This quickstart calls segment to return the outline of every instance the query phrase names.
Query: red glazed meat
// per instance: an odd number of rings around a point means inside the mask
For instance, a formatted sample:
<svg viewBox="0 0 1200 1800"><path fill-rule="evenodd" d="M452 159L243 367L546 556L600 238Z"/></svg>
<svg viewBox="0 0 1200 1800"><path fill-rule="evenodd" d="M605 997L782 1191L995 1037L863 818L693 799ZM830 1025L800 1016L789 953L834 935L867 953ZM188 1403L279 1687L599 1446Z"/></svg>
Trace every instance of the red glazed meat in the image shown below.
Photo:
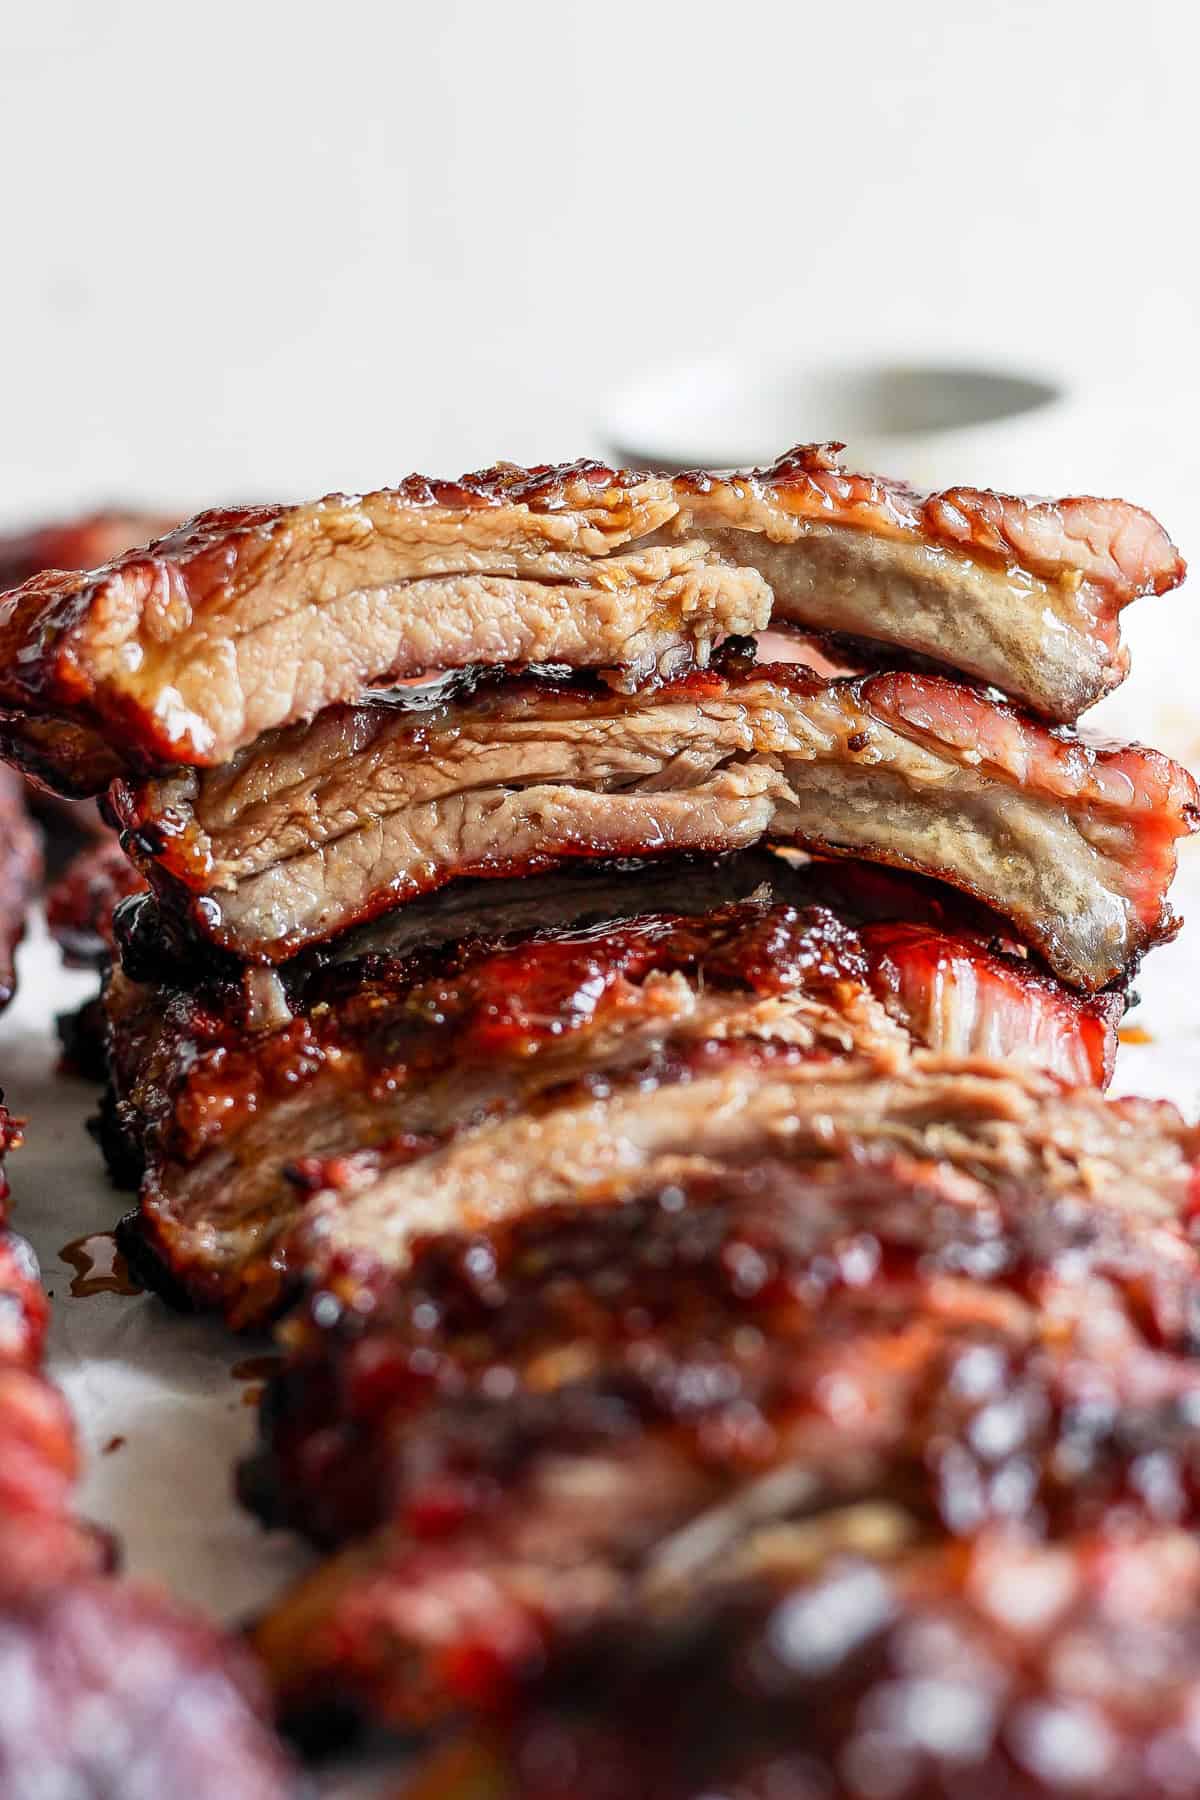
<svg viewBox="0 0 1200 1800"><path fill-rule="evenodd" d="M223 763L261 734L359 697L364 688L447 667L547 662L624 671L627 682L704 661L717 637L783 624L876 662L916 656L952 667L1058 720L1072 721L1124 675L1118 613L1138 594L1165 592L1182 578L1184 564L1157 522L1126 502L1092 499L1029 501L960 487L933 495L840 469L835 446L801 446L765 470L728 478L699 472L667 480L585 463L523 470L507 465L451 483L412 477L398 488L301 505L212 512L88 575L36 576L6 602L0 621L0 702L9 716L9 749L70 792L97 791L115 767ZM46 729L53 720L71 722L75 736Z"/></svg>

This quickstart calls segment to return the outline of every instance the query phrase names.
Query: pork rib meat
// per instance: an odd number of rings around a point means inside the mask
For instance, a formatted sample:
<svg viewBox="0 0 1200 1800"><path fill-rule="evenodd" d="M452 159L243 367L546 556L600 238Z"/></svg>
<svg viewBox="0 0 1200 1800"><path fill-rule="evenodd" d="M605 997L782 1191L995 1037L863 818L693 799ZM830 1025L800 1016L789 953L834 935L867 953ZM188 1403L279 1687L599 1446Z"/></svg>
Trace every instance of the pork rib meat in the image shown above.
<svg viewBox="0 0 1200 1800"><path fill-rule="evenodd" d="M1200 1457L1189 1421L1200 1402L1200 1371L1190 1354L1200 1266L1179 1220L1149 1218L1115 1182L1086 1204L1039 1181L994 1188L949 1167L887 1156L818 1160L781 1143L776 1153L667 1185L622 1206L564 1207L418 1245L408 1276L365 1285L353 1259L332 1271L285 1333L292 1352L263 1409L264 1453L243 1470L242 1493L267 1518L344 1548L282 1601L256 1635L289 1713L331 1696L395 1724L423 1723L463 1707L501 1707L527 1668L557 1661L579 1635L604 1623L635 1636L664 1607L748 1575L869 1547L898 1556L940 1535L964 1538L998 1527L1062 1539L1119 1518L1125 1528L1200 1521Z"/></svg>
<svg viewBox="0 0 1200 1800"><path fill-rule="evenodd" d="M224 948L255 961L277 960L461 877L538 871L580 858L739 850L767 840L903 866L942 878L1004 914L1064 980L1095 991L1125 973L1143 951L1174 929L1165 894L1175 869L1175 840L1195 827L1200 797L1190 775L1156 752L1059 734L963 685L904 673L826 681L797 666L765 666L725 677L710 671L630 697L582 681L501 680L415 708L387 697L353 708L330 708L311 724L265 738L224 768L114 784L111 801L127 847L167 907Z"/></svg>
<svg viewBox="0 0 1200 1800"><path fill-rule="evenodd" d="M1124 502L1083 498L1034 502L961 487L926 496L900 484L842 470L831 445L796 448L768 469L739 476L650 477L588 463L525 470L506 465L451 483L412 477L398 488L304 505L212 512L88 575L38 575L6 601L0 615L0 687L10 751L70 792L96 791L115 767L224 763L261 733L419 672L474 665L551 663L625 670L628 681L705 659L716 638L782 624L866 653L868 662L918 656L995 686L1052 719L1071 722L1124 675L1118 613L1134 596L1173 588L1185 566L1154 519ZM74 723L75 736L46 729L51 721Z"/></svg>
<svg viewBox="0 0 1200 1800"><path fill-rule="evenodd" d="M582 1131L603 1170L627 1129L652 1158L729 1126L752 1141L795 1108L835 1118L853 1101L836 1068L845 1059L881 1075L861 1114L864 1129L915 1044L956 1056L1002 1055L1049 1069L1072 1084L1107 1079L1123 1002L1116 993L1083 999L988 933L987 918L931 884L845 864L790 865L760 852L730 859L612 871L596 867L533 884L482 884L450 897L459 943L413 950L416 920L399 915L327 964L273 978L273 1005L246 987L261 971L188 989L114 973L105 996L116 1107L108 1109L109 1136L121 1165L143 1159L135 1246L150 1247L195 1302L223 1306L238 1323L258 1319L322 1261L321 1237L348 1228L376 1178L385 1193L408 1157L426 1216L447 1182L447 1219L454 1220L455 1190L476 1158L495 1154L497 1190L563 1191L571 1132ZM365 1192L310 1240L301 1223L323 1187L356 1181ZM420 1227L405 1198L397 1214L396 1247ZM722 1110L706 1127L702 1110L716 1098ZM532 930L529 906L541 907L542 930ZM744 1121L729 1110L749 1095Z"/></svg>

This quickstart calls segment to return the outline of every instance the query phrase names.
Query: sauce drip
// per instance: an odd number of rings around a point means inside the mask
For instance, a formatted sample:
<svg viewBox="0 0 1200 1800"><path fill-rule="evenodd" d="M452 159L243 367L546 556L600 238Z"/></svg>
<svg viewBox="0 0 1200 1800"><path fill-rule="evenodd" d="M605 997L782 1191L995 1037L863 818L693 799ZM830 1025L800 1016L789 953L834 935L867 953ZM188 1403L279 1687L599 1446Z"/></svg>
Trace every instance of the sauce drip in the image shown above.
<svg viewBox="0 0 1200 1800"><path fill-rule="evenodd" d="M246 1358L233 1365L231 1374L235 1380L247 1382L241 1397L242 1405L249 1407L257 1406L262 1398L266 1382L282 1367L283 1358L276 1354L267 1353Z"/></svg>
<svg viewBox="0 0 1200 1800"><path fill-rule="evenodd" d="M85 1235L64 1245L59 1253L63 1261L76 1271L70 1283L70 1292L73 1297L89 1297L102 1293L112 1293L124 1296L135 1296L145 1291L132 1273L124 1256L117 1247L112 1231Z"/></svg>
<svg viewBox="0 0 1200 1800"><path fill-rule="evenodd" d="M236 1381L265 1381L272 1377L282 1366L283 1358L277 1354L269 1353L246 1358L233 1365L231 1369L231 1375Z"/></svg>

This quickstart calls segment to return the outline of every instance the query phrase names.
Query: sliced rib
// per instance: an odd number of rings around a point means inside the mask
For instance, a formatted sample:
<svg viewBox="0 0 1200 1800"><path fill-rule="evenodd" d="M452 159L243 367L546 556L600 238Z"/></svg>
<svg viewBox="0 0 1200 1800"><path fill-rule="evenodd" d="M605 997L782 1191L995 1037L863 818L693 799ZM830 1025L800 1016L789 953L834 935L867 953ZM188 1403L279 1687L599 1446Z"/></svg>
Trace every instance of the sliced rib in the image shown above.
<svg viewBox="0 0 1200 1800"><path fill-rule="evenodd" d="M25 931L27 915L38 889L42 873L42 849L40 833L27 811L22 783L12 771L5 769L0 775L0 1011L9 1004L16 990L15 955Z"/></svg>
<svg viewBox="0 0 1200 1800"><path fill-rule="evenodd" d="M292 1352L263 1409L264 1452L242 1471L242 1494L266 1517L346 1548L285 1598L256 1634L289 1713L333 1696L394 1724L422 1723L463 1706L501 1706L529 1667L557 1659L598 1622L629 1627L779 1559L837 1556L836 1519L856 1518L862 1546L904 1552L916 1540L1003 1525L1060 1537L1112 1521L1194 1523L1200 1518L1200 1459L1191 1422L1200 1406L1200 1371L1189 1353L1200 1271L1181 1222L1148 1222L1116 1184L1088 1204L1019 1182L997 1191L943 1166L863 1159L814 1163L788 1149L615 1207L570 1207L421 1245L406 1279L365 1286L353 1260L330 1272L304 1315L285 1328ZM1173 1480L1154 1489L1138 1472L1170 1465Z"/></svg>
<svg viewBox="0 0 1200 1800"><path fill-rule="evenodd" d="M772 666L725 678L711 672L635 696L612 695L585 682L500 681L416 711L385 697L264 739L224 769L114 785L112 801L128 847L168 908L225 949L256 960L276 960L460 877L532 872L580 858L744 849L765 839L872 859L937 875L1003 913L1063 979L1094 991L1126 972L1144 950L1175 929L1165 895L1175 867L1175 841L1197 821L1198 789L1186 771L1149 749L1088 744L942 679L892 673L859 680L820 680L801 668Z"/></svg>
<svg viewBox="0 0 1200 1800"><path fill-rule="evenodd" d="M871 646L867 660L918 655L998 687L1054 719L1073 720L1124 675L1118 613L1137 594L1166 591L1183 577L1184 563L1152 517L1119 500L1028 501L960 487L925 497L898 483L844 473L831 446L805 446L763 471L729 478L700 473L665 480L584 463L524 470L505 465L454 484L413 477L396 489L299 505L206 513L143 552L130 552L89 576L38 576L7 601L0 624L0 695L14 741L31 735L44 777L78 792L101 738L129 765L224 762L264 732L358 697L364 687L453 666L550 662L625 670L628 681L705 658L717 637L785 623L824 640ZM57 747L43 729L46 719L71 720L83 735Z"/></svg>
<svg viewBox="0 0 1200 1800"><path fill-rule="evenodd" d="M518 1794L526 1800L696 1800L736 1794L738 1800L984 1800L1141 1800L1191 1791L1200 1779L1195 1720L1200 1701L1200 1549L1191 1535L1166 1527L1125 1534L1091 1531L1061 1546L1039 1546L996 1532L969 1546L931 1546L889 1557L851 1513L828 1532L834 1551L823 1561L795 1533L793 1560L776 1556L727 1587L600 1634L530 1694L524 1707L472 1741L442 1751L416 1779L427 1800L464 1800L472 1794Z"/></svg>
<svg viewBox="0 0 1200 1800"><path fill-rule="evenodd" d="M936 885L853 864L792 865L766 853L610 870L596 864L531 882L465 884L448 892L445 919L426 901L335 948L331 966L290 966L263 991L256 971L182 988L157 969L137 970L130 950L105 996L116 1107L107 1109L107 1147L123 1178L142 1176L142 1231L192 1298L247 1319L277 1303L289 1277L276 1253L324 1160L369 1154L395 1140L429 1148L580 1082L624 1079L637 1068L671 1079L665 1059L723 1039L893 1061L915 1041L952 1054L999 1054L1044 1065L1070 1082L1104 1082L1111 1070L1122 997L1074 995L995 937L1000 923Z"/></svg>

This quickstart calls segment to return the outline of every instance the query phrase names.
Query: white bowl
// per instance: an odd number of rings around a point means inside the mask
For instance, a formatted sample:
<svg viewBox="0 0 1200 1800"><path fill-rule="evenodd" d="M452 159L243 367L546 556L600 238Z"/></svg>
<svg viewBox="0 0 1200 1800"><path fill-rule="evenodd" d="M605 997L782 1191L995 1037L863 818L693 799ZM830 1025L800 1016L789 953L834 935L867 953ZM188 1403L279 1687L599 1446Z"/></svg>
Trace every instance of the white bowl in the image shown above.
<svg viewBox="0 0 1200 1800"><path fill-rule="evenodd" d="M666 470L694 467L725 469L765 464L794 443L835 439L846 443L844 460L849 468L902 477L923 486L968 483L1029 488L1053 471L1072 408L1066 384L1041 373L1010 368L881 360L861 363L805 363L779 358L755 360L723 358L661 370L634 383L616 398L601 428L608 448L623 464Z"/></svg>

